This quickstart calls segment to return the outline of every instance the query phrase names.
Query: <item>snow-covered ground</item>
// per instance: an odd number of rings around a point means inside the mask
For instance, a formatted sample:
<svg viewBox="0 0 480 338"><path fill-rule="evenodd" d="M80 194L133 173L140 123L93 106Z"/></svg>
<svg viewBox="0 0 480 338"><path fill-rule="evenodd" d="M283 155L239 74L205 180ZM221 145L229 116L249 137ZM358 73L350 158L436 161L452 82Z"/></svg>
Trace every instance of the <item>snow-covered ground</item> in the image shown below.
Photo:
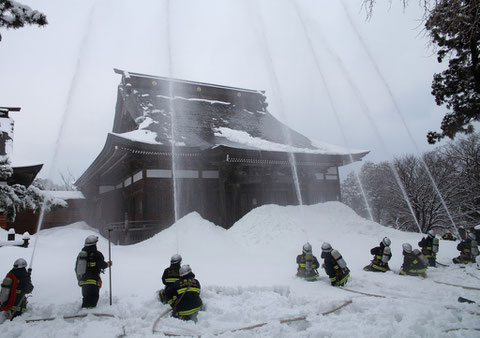
<svg viewBox="0 0 480 338"><path fill-rule="evenodd" d="M38 240L34 257L32 278L35 288L26 313L12 322L6 322L0 326L1 337L115 337L125 335L129 337L151 336L153 321L168 307L158 302L155 292L162 287L161 276L172 254L179 252L183 257L183 264L190 264L202 286L202 297L207 309L199 314L199 323L185 322L168 317L159 320L158 331L211 337L220 332L261 323L269 324L252 330L223 333L219 336L231 337L478 337L480 332L470 330L444 331L457 328L479 328L479 305L456 302L459 296L479 301L479 291L434 283L438 281L480 287L480 272L473 264L464 268L451 264L451 258L457 256L456 242L441 241L438 261L451 266L428 269L427 279L397 275L402 262L401 243L410 242L415 248L422 234L396 231L361 218L341 203L330 202L306 207L264 206L253 210L228 230L216 226L194 213L186 216L171 227L148 240L132 246L112 246L113 306L109 306L108 287L108 274L104 275L104 285L97 309L87 311L115 314L115 318L89 317L71 320L57 319L53 321L26 323L27 319L69 315L88 310L80 310L81 291L77 284L73 269L76 256L86 237L96 231L83 223L41 231L39 235L33 236L31 248L8 247L0 248L0 273L6 274L16 258L23 257L30 262L34 241ZM312 243L314 254L320 259L320 245L326 240L341 252L351 270L351 278L346 288L386 296L382 298L364 296L330 286L326 274L320 270L321 279L316 282L307 282L295 277L296 267L295 259L305 241ZM378 244L385 235L391 238L393 256L389 266L394 270L385 274L366 272L361 269L371 261L370 249ZM101 237L97 248L108 257L108 241ZM324 316L320 314L349 301L354 302L338 311ZM279 320L307 316L307 320L285 324ZM6 231L0 230L0 238L6 237Z"/></svg>

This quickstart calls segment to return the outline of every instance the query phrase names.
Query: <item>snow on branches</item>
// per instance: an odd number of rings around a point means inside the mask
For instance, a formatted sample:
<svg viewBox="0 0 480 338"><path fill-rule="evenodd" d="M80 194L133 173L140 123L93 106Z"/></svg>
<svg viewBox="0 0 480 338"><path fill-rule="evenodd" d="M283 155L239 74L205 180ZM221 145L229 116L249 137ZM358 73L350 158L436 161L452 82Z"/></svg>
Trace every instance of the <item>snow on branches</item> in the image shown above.
<svg viewBox="0 0 480 338"><path fill-rule="evenodd" d="M26 24L35 24L41 26L48 24L45 14L42 13L36 10L32 10L29 6L24 5L16 1L10 0L0 0L0 27L17 29L22 27ZM0 33L0 42L2 37Z"/></svg>

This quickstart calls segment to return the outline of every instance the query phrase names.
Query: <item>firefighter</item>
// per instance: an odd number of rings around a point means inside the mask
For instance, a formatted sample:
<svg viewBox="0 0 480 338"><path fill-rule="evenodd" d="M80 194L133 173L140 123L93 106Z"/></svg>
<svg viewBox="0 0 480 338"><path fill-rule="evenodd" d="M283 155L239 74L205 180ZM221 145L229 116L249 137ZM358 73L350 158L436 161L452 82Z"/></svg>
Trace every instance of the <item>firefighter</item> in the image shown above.
<svg viewBox="0 0 480 338"><path fill-rule="evenodd" d="M381 272L385 272L390 270L388 263L392 256L390 247L391 241L388 237L384 237L380 243L379 246L375 247L370 250L371 254L374 256L370 264L364 267L365 272L366 271Z"/></svg>
<svg viewBox="0 0 480 338"><path fill-rule="evenodd" d="M331 285L334 286L344 286L346 283L350 275L349 274L350 271L346 265L346 263L338 251L333 249L329 243L325 242L322 245L322 252L321 257L325 260L322 266L325 270L330 279Z"/></svg>
<svg viewBox="0 0 480 338"><path fill-rule="evenodd" d="M452 259L453 263L458 264L465 264L473 262L474 264L476 261L476 256L478 256L478 244L475 238L475 233L469 232L466 239L461 241L457 246L457 248L460 252L459 256Z"/></svg>
<svg viewBox="0 0 480 338"><path fill-rule="evenodd" d="M314 281L319 277L317 269L320 265L316 257L312 253L312 246L308 242L302 246L302 254L298 255L296 259L297 264L298 264L296 276L301 277L308 281Z"/></svg>
<svg viewBox="0 0 480 338"><path fill-rule="evenodd" d="M201 287L199 281L195 279L195 275L192 271L189 265L182 265L179 271L179 279L173 285L166 290L166 298L174 300L171 302L172 310L172 316L184 320L190 320L197 321L197 315L202 306L202 301L200 297L200 291Z"/></svg>
<svg viewBox="0 0 480 338"><path fill-rule="evenodd" d="M418 249L412 250L412 246L408 243L402 244L404 260L400 271L400 275L421 276L426 278L426 273L428 261L424 255Z"/></svg>
<svg viewBox="0 0 480 338"><path fill-rule="evenodd" d="M170 262L170 266L165 269L162 276L162 281L165 286L164 289L160 290L159 296L162 303L167 303L171 304L172 300L165 297L168 288L172 287L175 282L179 280L179 271L182 258L179 254L174 254L171 258Z"/></svg>
<svg viewBox="0 0 480 338"><path fill-rule="evenodd" d="M439 241L435 236L433 230L429 230L426 237L422 238L422 240L418 242L419 247L423 248L421 249L422 253L428 260L428 265L432 267L436 267L436 257L438 250L439 245Z"/></svg>
<svg viewBox="0 0 480 338"><path fill-rule="evenodd" d="M475 240L477 241L477 244L480 243L480 223L478 226L477 224L474 228L475 238L476 236Z"/></svg>
<svg viewBox="0 0 480 338"><path fill-rule="evenodd" d="M453 235L450 231L448 231L440 238L444 240L456 241L456 237L454 236Z"/></svg>
<svg viewBox="0 0 480 338"><path fill-rule="evenodd" d="M27 301L26 295L32 292L34 287L31 280L31 269L26 270L27 264L26 259L20 258L14 262L13 267L2 282L0 296L1 309L4 311L3 318L12 320L26 311Z"/></svg>
<svg viewBox="0 0 480 338"><path fill-rule="evenodd" d="M84 246L77 259L76 269L77 273L79 286L81 286L83 299L82 304L82 308L92 308L96 307L99 297L99 291L102 285L102 281L100 275L108 267L112 265L111 261L106 262L103 255L97 248L98 236L90 235L85 240ZM82 260L86 260L86 269L81 273L78 272L78 267Z"/></svg>

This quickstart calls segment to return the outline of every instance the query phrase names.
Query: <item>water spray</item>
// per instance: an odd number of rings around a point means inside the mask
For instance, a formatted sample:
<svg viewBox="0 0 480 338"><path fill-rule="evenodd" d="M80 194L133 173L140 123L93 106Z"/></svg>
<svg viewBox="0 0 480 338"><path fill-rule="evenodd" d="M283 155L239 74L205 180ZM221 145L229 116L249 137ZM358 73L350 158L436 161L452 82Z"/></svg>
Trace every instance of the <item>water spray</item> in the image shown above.
<svg viewBox="0 0 480 338"><path fill-rule="evenodd" d="M358 29L357 29L343 0L340 0L341 4L345 14L352 29L355 33L359 42L363 48L375 70L376 73L387 91L389 97L394 107L394 109L400 119L405 130L411 142L414 146L418 155L420 152L418 146L413 137L400 109L398 104L388 83L380 70L376 61L365 42ZM437 185L430 170L424 160L422 156L420 156L420 160L431 182L433 187L437 194L445 211L457 234L458 237L459 235L458 229L455 222Z"/></svg>
<svg viewBox="0 0 480 338"><path fill-rule="evenodd" d="M93 15L96 3L94 3L89 13L84 34L81 41L78 56L73 75L71 80L65 104L65 108L62 115L61 124L57 136L55 149L52 157L51 164L47 177L49 178L53 177L53 170L58 160L59 146L60 141L65 132L67 122L73 95L76 89L76 84L77 84L81 66L81 56L84 52L90 35L90 28L92 27ZM37 224L36 234L33 246L32 254L30 260L28 268L32 269L34 257L36 251L38 239L43 222L46 206L45 200L41 204L40 212Z"/></svg>

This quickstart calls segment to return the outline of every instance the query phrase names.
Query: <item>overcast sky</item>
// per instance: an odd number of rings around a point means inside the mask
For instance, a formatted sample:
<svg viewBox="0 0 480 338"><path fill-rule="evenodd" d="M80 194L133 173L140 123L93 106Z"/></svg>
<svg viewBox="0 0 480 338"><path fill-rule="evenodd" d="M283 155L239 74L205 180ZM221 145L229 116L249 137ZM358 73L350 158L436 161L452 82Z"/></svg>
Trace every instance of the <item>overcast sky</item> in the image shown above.
<svg viewBox="0 0 480 338"><path fill-rule="evenodd" d="M400 1L393 0L391 6L377 3L372 20L368 22L360 0L325 1L287 0L256 1L244 0L186 0L164 1L89 0L77 1L49 0L21 0L26 4L45 13L50 23L44 28L28 27L17 30L3 30L0 45L0 106L22 107L21 112L11 114L15 122L13 165L44 163L44 167L39 176L58 179L58 173L71 172L77 179L99 154L113 125L119 75L113 72L113 67L129 71L266 91L270 112L296 130L313 139L372 152L365 158L376 162L407 153L430 150L425 135L430 130L438 130L445 109L436 106L430 88L433 74L447 66L438 64L433 51L423 33L421 22L422 11L414 2L404 12ZM404 126L398 111L402 114L409 131Z"/></svg>

